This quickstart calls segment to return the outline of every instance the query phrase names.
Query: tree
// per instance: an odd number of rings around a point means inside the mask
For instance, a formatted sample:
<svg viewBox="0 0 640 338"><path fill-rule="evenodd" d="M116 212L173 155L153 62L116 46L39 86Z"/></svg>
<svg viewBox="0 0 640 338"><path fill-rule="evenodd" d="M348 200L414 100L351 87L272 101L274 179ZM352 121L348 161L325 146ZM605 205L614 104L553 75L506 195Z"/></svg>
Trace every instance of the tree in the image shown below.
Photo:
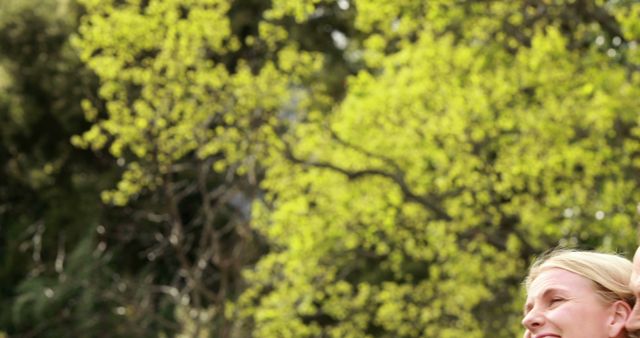
<svg viewBox="0 0 640 338"><path fill-rule="evenodd" d="M126 270L137 276L149 266L149 312L162 314L148 329L177 333L185 311L193 315L186 331L194 335L276 337L450 337L513 336L519 329L520 279L533 255L557 244L627 250L633 246L638 139L637 108L637 4L623 2L577 1L486 2L482 1L271 1L84 1L86 11L75 43L83 60L101 78L100 99L106 101L104 113L95 102L84 104L92 129L73 139L75 145L96 150L106 149L125 170L115 189L102 193L103 200L133 211L129 226L139 233L133 246L143 251L148 262L136 261ZM134 299L127 306L139 310L141 303Z"/></svg>
<svg viewBox="0 0 640 338"><path fill-rule="evenodd" d="M56 337L70 335L101 337L109 327L116 332L121 319L110 311L118 305L109 295L111 275L104 258L97 249L99 222L108 211L100 205L99 192L110 185L113 167L109 161L71 145L70 137L88 128L80 104L82 97L90 97L97 89L97 80L82 64L68 43L68 37L76 27L79 12L72 2L42 1L2 1L0 7L0 162L0 324L11 337Z"/></svg>
<svg viewBox="0 0 640 338"><path fill-rule="evenodd" d="M185 310L195 322L192 334L199 335L205 331L219 337L240 336L243 329L240 322L230 320L226 314L234 312L228 306L244 288L241 270L264 252L263 244L249 226L250 204L257 194L262 171L256 160L273 150L266 145L278 134L282 109L293 97L291 91L317 72L321 65L319 57L273 38L287 33L280 27L259 25L251 19L261 14L260 4L251 1L232 4L226 1L125 1L82 1L87 13L79 28L79 36L74 42L82 59L101 78L100 99L106 102L104 114L98 113L95 103L84 101L86 115L93 124L90 130L72 140L76 146L97 150L106 149L125 170L116 188L102 193L103 201L131 210L128 227L139 233L133 245L145 253L142 259L130 264L127 257L117 257L131 274L138 275L150 266L149 297L157 302L149 311L164 314L150 328L170 333L180 331L180 319ZM128 304L136 309L142 306L135 300ZM109 225L107 234L119 226ZM293 74L298 78L291 81L287 74Z"/></svg>
<svg viewBox="0 0 640 338"><path fill-rule="evenodd" d="M638 121L637 67L633 66L635 33L620 28L630 22L595 3L532 2L507 4L503 2L430 2L357 2L359 28L374 31L364 42L364 58L370 68L349 79L347 95L330 116L310 112L308 119L282 138L284 152L270 161L263 184L268 198L256 207L255 224L275 247L248 275L250 287L239 303L254 320L256 337L512 337L519 332L520 281L533 255L560 244L629 252L634 247L637 192ZM612 38L612 47L602 49L603 42ZM622 5L620 13L637 13ZM527 18L530 8L541 14Z"/></svg>

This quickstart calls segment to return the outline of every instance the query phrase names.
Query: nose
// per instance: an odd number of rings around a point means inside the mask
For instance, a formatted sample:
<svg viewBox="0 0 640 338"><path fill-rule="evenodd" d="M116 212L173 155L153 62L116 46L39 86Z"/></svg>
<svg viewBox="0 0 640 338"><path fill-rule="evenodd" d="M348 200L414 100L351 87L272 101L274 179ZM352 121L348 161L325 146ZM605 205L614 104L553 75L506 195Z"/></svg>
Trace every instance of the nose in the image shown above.
<svg viewBox="0 0 640 338"><path fill-rule="evenodd" d="M522 321L522 325L529 331L534 333L536 329L542 327L544 324L544 317L540 312L535 309L530 310L525 316ZM525 332L525 336L526 338L526 334Z"/></svg>

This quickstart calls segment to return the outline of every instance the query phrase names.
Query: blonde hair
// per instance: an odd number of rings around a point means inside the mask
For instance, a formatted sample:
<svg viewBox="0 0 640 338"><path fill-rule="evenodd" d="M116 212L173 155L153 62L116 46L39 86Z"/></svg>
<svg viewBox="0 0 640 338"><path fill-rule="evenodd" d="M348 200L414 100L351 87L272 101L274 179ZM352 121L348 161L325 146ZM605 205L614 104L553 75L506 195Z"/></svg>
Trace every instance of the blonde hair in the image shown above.
<svg viewBox="0 0 640 338"><path fill-rule="evenodd" d="M552 268L558 268L566 270L581 276L590 280L594 283L598 293L606 303L612 303L619 300L623 300L632 307L635 302L635 298L629 285L632 269L632 263L627 259L617 254L563 249L556 249L545 254L538 258L532 265L524 282L527 292L531 284L543 271Z"/></svg>

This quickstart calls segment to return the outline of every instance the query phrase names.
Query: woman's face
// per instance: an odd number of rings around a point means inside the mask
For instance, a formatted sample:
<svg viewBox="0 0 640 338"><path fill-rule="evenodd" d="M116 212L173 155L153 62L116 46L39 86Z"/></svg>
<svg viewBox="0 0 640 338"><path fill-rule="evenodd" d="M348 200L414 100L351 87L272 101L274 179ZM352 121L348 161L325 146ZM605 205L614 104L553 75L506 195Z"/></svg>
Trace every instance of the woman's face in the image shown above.
<svg viewBox="0 0 640 338"><path fill-rule="evenodd" d="M614 327L610 324L614 318L615 314L614 306L605 303L597 294L594 284L588 279L566 270L555 268L551 268L542 272L530 285L525 306L525 314L522 323L526 329L524 338L602 338L617 337L621 331L618 326Z"/></svg>

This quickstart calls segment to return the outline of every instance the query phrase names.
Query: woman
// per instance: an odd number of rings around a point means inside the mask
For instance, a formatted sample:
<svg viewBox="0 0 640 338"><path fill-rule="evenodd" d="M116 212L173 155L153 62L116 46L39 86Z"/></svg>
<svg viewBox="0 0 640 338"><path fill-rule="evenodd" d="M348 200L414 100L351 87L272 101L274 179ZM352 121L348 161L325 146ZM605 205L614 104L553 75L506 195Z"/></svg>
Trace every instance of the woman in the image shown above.
<svg viewBox="0 0 640 338"><path fill-rule="evenodd" d="M622 338L637 337L626 332L625 323L630 314L635 301L629 286L632 265L630 261L617 255L584 251L557 250L538 259L531 267L525 282L527 297L522 324L526 327L524 338Z"/></svg>

